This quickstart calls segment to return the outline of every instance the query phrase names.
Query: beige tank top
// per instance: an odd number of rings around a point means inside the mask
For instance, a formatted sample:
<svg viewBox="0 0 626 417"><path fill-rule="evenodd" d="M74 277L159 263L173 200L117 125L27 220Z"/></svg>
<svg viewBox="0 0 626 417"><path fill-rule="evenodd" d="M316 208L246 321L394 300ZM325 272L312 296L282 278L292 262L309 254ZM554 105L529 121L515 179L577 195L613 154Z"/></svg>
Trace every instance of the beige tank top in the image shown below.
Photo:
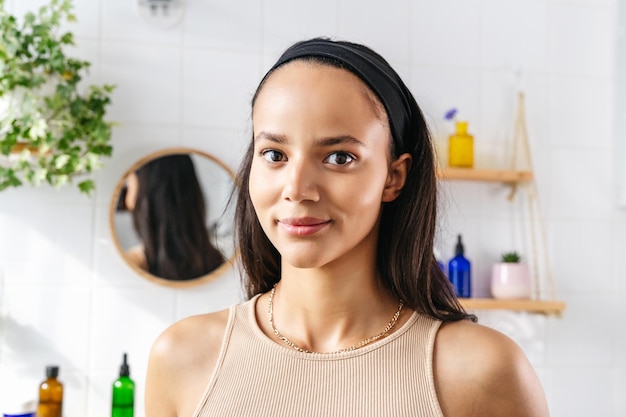
<svg viewBox="0 0 626 417"><path fill-rule="evenodd" d="M194 412L193 417L261 417L297 416L302 417L379 417L384 416L443 417L435 391L432 366L434 339L441 322L416 313L394 333L374 343L350 352L323 354L314 354L298 352L267 337L258 326L255 315L257 297L231 308L225 335L215 370L199 404Z"/></svg>

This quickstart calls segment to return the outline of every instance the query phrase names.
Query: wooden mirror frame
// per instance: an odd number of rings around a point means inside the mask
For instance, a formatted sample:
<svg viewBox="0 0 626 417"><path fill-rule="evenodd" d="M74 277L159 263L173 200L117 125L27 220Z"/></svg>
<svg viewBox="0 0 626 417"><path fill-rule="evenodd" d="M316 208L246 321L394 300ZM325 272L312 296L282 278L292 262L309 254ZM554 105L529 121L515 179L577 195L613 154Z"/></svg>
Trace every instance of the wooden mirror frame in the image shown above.
<svg viewBox="0 0 626 417"><path fill-rule="evenodd" d="M231 268L236 257L237 248L233 248L231 256L224 254L226 260L219 266L208 274L199 277L186 280L177 280L169 279L157 276L150 273L129 260L125 250L120 242L116 228L115 216L121 192L129 175L134 172L146 163L164 156L175 154L183 154L196 155L207 159L223 170L231 179L231 187L235 182L235 174L229 167L217 158L206 152L196 149L183 147L165 148L164 149L148 154L137 161L129 168L124 173L117 183L112 196L109 209L109 224L111 236L117 251L128 266L138 274L149 281L164 286L176 288L184 288L196 286L204 284L215 279ZM223 217L226 207L220 207Z"/></svg>

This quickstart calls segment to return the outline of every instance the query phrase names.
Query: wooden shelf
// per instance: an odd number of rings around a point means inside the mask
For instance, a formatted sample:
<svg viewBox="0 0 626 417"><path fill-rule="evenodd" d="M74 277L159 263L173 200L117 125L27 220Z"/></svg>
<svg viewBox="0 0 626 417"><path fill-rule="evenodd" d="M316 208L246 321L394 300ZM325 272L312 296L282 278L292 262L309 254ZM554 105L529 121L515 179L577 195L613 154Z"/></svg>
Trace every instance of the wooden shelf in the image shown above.
<svg viewBox="0 0 626 417"><path fill-rule="evenodd" d="M546 300L536 300L526 299L508 300L488 298L459 298L460 302L466 310L497 310L520 311L549 315L553 315L560 316L567 305L563 302L554 300L550 301ZM532 171L522 170L499 170L468 168L455 168L445 167L437 169L437 178L441 180L450 181L456 180L463 181L488 182L515 184L534 181L534 175Z"/></svg>
<svg viewBox="0 0 626 417"><path fill-rule="evenodd" d="M463 168L441 168L437 170L437 177L443 180L454 180L477 181L499 182L510 183L528 182L533 180L534 176L532 171L489 170L485 169Z"/></svg>
<svg viewBox="0 0 626 417"><path fill-rule="evenodd" d="M524 311L549 315L560 315L565 308L566 304L560 301L532 300L527 299L513 300L509 300L485 298L460 298L459 300L465 309L470 310L501 310Z"/></svg>

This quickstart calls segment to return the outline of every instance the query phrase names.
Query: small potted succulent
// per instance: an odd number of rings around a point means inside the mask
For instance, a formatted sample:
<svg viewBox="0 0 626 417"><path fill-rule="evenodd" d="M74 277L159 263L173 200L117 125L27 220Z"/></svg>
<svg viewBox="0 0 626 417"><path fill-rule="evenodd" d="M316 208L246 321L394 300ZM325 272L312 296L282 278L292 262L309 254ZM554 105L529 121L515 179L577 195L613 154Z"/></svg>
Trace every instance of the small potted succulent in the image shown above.
<svg viewBox="0 0 626 417"><path fill-rule="evenodd" d="M522 259L518 252L513 251L501 254L500 262L493 265L491 279L491 291L494 298L501 299L525 299L530 298L531 292L531 282L528 268L526 264L522 262Z"/></svg>

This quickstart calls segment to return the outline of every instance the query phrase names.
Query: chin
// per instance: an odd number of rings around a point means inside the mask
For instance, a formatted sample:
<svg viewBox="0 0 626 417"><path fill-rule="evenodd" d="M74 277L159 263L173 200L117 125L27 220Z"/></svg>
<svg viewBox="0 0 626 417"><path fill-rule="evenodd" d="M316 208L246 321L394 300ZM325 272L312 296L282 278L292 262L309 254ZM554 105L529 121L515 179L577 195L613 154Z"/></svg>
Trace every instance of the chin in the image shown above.
<svg viewBox="0 0 626 417"><path fill-rule="evenodd" d="M297 259L293 259L288 257L287 258L283 257L282 261L292 267L300 269L309 269L316 268L320 267L324 265L324 263L315 259L298 257Z"/></svg>
<svg viewBox="0 0 626 417"><path fill-rule="evenodd" d="M286 253L281 256L282 263L289 265L294 268L305 269L317 268L324 265L329 262L318 255L322 252L318 250L313 255L311 252L305 253Z"/></svg>

